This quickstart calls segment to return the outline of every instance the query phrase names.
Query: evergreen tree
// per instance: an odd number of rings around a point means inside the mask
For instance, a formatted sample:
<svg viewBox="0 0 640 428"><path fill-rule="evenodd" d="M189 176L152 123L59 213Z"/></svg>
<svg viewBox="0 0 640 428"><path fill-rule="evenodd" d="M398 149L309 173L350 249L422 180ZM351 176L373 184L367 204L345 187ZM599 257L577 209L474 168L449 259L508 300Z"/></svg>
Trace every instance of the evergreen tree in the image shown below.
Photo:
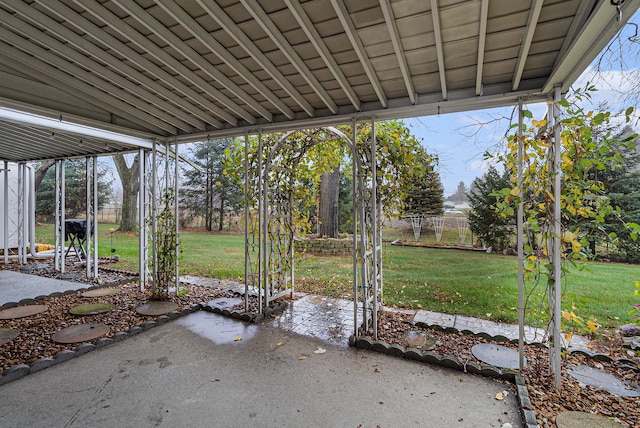
<svg viewBox="0 0 640 428"><path fill-rule="evenodd" d="M405 204L405 212L408 214L433 215L440 215L444 212L443 205L443 187L438 173L434 168L431 157L422 149L420 154L417 158L418 160L414 166L417 172L413 179L408 185L404 202Z"/></svg>
<svg viewBox="0 0 640 428"><path fill-rule="evenodd" d="M214 227L214 220L217 220L217 230L223 230L225 214L235 214L242 205L243 192L238 182L230 178L227 174L225 167L226 152L232 148L233 140L228 138L196 143L191 149L194 163L201 169L188 169L184 171L185 180L181 194L181 205L193 217L203 217L206 230L211 231Z"/></svg>
<svg viewBox="0 0 640 428"><path fill-rule="evenodd" d="M480 239L485 246L493 248L497 250L502 250L508 247L515 230L515 216L504 218L499 216L495 211L495 206L497 198L491 194L502 189L511 187L510 176L506 170L500 175L495 167L491 166L483 176L474 180L467 195L470 203L471 209L468 215L469 225L470 230Z"/></svg>
<svg viewBox="0 0 640 428"><path fill-rule="evenodd" d="M84 217L86 212L86 191L87 187L86 176L86 159L72 159L65 161L65 215L67 218ZM50 216L54 215L55 207L55 168L48 168L36 192L36 215L43 216ZM98 179L98 207L95 209L100 209L111 199L111 180L108 179L108 170L98 162L97 181Z"/></svg>
<svg viewBox="0 0 640 428"><path fill-rule="evenodd" d="M468 202L468 196L467 194L468 190L464 182L460 181L457 187L456 192L447 198L448 202L449 201Z"/></svg>

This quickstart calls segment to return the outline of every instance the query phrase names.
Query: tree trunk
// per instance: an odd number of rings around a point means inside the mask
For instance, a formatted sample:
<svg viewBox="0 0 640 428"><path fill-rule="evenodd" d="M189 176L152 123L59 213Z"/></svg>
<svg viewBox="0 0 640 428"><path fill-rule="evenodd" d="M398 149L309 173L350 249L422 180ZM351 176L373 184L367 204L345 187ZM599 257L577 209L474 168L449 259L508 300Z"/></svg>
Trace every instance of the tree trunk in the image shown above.
<svg viewBox="0 0 640 428"><path fill-rule="evenodd" d="M35 184L34 182L35 188L36 193L44 177L49 169L50 168L55 164L55 160L49 160L51 161L46 161L39 165L39 166L35 173Z"/></svg>
<svg viewBox="0 0 640 428"><path fill-rule="evenodd" d="M223 229L223 221L224 217L223 215L224 211L224 207L225 199L221 197L220 199L219 214L220 212L219 221L219 231L222 231Z"/></svg>
<svg viewBox="0 0 640 428"><path fill-rule="evenodd" d="M340 173L339 168L335 168L332 172L323 172L321 176L320 187L319 218L319 228L320 236L325 236L333 238L338 238L338 210L339 188Z"/></svg>
<svg viewBox="0 0 640 428"><path fill-rule="evenodd" d="M125 157L121 154L113 155L113 160L115 164L122 184L123 190L122 212L119 230L122 232L136 231L138 226L137 215L137 197L139 190L139 163L138 156L136 156L131 167L127 166Z"/></svg>

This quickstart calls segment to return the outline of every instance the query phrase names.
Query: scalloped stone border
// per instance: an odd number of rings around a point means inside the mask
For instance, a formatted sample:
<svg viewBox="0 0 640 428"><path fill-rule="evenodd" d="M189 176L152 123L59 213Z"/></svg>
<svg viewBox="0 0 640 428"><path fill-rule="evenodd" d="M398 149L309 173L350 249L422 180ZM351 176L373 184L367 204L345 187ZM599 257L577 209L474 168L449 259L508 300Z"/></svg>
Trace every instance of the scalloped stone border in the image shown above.
<svg viewBox="0 0 640 428"><path fill-rule="evenodd" d="M0 387L5 384L79 356L108 345L136 335L155 327L202 309L206 311L253 323L258 322L267 317L279 314L287 308L288 302L283 300L266 309L264 314L256 314L224 310L213 308L204 302L192 304L188 307L184 307L164 315L160 315L154 320L148 321L139 326L134 326L125 332L117 332L111 336L102 337L92 342L82 343L70 349L61 350L51 358L40 358L29 365L25 364L18 364L5 369L0 375ZM41 300L48 297L57 297L77 292L109 286L114 286L111 284L61 292L55 292L48 296L39 296L34 299L23 299L19 303L8 302L0 307L0 309L17 306L19 304L32 303L37 300Z"/></svg>
<svg viewBox="0 0 640 428"><path fill-rule="evenodd" d="M532 405L524 377L517 370L509 369L501 369L492 365L472 362L461 362L456 357L449 355L443 355L430 351L425 351L415 348L405 348L396 344L390 345L383 341L373 340L368 337L356 337L352 335L349 339L349 346L376 351L393 356L440 366L492 378L497 378L516 384L519 405L523 422L526 428L537 428L536 416L532 409ZM517 344L517 339L512 340L502 335L493 336L485 332L475 333L469 330L458 330L452 327L445 327L438 325L431 325L421 322L416 322L416 327L449 333L458 333L475 336L490 341ZM593 353L582 350L572 350L569 355L581 355L587 358L603 362L613 362L620 359L615 359L605 354ZM543 348L545 344L538 342L532 342L527 345Z"/></svg>

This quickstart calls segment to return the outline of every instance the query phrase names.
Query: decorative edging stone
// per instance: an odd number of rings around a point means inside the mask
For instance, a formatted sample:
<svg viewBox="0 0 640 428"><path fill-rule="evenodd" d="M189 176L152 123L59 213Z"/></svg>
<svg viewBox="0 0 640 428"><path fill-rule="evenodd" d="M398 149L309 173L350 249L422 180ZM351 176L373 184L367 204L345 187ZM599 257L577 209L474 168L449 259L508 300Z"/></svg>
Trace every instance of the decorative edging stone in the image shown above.
<svg viewBox="0 0 640 428"><path fill-rule="evenodd" d="M58 352L51 358L40 358L29 365L25 364L19 364L6 368L0 375L0 386L55 365L59 364L108 345L118 342L152 328L196 311L206 308L206 303L197 303L165 315L158 316L155 320L147 321L141 326L133 326L128 331L122 332L117 332L110 337L103 337L98 339L93 342L84 342L77 345L70 349L65 349ZM5 308L6 304L1 307L0 308ZM8 307L18 306L16 304Z"/></svg>
<svg viewBox="0 0 640 428"><path fill-rule="evenodd" d="M201 306L205 311L218 314L247 322L254 323L261 322L264 318L274 316L282 313L288 307L288 301L282 300L267 308L263 314L234 311L230 311L226 309L221 309L217 307L213 307L206 303L200 303Z"/></svg>
<svg viewBox="0 0 640 428"><path fill-rule="evenodd" d="M524 424L528 428L537 428L536 420L524 378L518 371L510 369L501 369L489 364L481 364L473 362L462 362L456 357L449 355L441 355L431 351L422 351L416 348L408 348L406 349L399 345L395 344L390 345L383 341L378 340L374 340L368 337L356 337L352 335L349 338L349 345L357 348L379 352L392 356L398 357L453 369L490 378L495 378L510 382L516 385L518 396L518 402Z"/></svg>

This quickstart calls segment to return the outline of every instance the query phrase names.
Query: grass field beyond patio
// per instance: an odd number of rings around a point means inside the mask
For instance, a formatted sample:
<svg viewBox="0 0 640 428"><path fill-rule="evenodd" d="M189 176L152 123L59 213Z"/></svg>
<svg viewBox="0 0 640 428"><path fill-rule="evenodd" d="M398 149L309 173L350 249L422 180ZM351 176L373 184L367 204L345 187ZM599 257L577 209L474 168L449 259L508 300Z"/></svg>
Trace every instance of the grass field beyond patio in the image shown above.
<svg viewBox="0 0 640 428"><path fill-rule="evenodd" d="M516 258L470 251L401 247L384 245L384 304L470 316L513 323L517 322L517 281ZM573 268L564 288L563 308L568 309L575 304L577 315L586 319L593 315L604 327L613 327L631 321L628 312L635 302L634 281L638 279L639 267L634 265L598 263L591 263L589 272ZM180 267L181 274L241 280L244 274L244 235L208 233L200 231L182 231L179 237L181 246ZM337 297L352 298L352 257L331 257L304 255L296 259L296 290ZM113 245L120 259L117 268L138 271L138 239L136 234L124 234L114 233ZM543 285L539 285L531 294L528 305L528 323L535 324L537 311L545 298ZM112 225L99 225L99 256L110 256L111 240L108 230ZM37 237L40 243L53 243L53 226L38 226Z"/></svg>

